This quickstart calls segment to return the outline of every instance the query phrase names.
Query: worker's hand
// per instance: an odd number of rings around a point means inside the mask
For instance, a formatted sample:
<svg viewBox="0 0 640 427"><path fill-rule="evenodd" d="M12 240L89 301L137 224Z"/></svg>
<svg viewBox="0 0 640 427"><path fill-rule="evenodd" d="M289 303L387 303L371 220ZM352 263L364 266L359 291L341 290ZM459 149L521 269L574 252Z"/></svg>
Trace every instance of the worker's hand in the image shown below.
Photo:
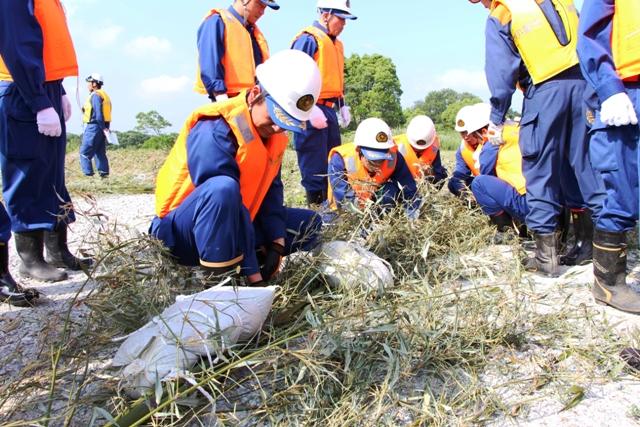
<svg viewBox="0 0 640 427"><path fill-rule="evenodd" d="M38 130L40 133L50 137L59 137L62 132L62 128L59 115L54 108L50 107L37 112L37 122Z"/></svg>
<svg viewBox="0 0 640 427"><path fill-rule="evenodd" d="M260 271L262 278L267 281L274 277L279 270L282 258L285 254L285 250L284 246L276 242L272 242L266 249L265 259Z"/></svg>
<svg viewBox="0 0 640 427"><path fill-rule="evenodd" d="M625 92L621 92L611 96L601 103L600 118L602 122L608 126L615 126L634 125L638 124L638 119L633 104Z"/></svg>
<svg viewBox="0 0 640 427"><path fill-rule="evenodd" d="M322 129L327 128L328 124L327 122L327 118L323 111L316 105L314 105L311 111L309 120L312 126L316 129Z"/></svg>
<svg viewBox="0 0 640 427"><path fill-rule="evenodd" d="M67 95L63 95L61 99L63 114L65 122L66 122L71 118L72 114L72 105Z"/></svg>
<svg viewBox="0 0 640 427"><path fill-rule="evenodd" d="M493 145L500 145L505 144L502 137L503 129L503 125L497 125L490 121L488 129L488 141Z"/></svg>
<svg viewBox="0 0 640 427"><path fill-rule="evenodd" d="M228 100L229 98L227 94L226 93L223 93L215 95L215 98L216 102L223 102Z"/></svg>
<svg viewBox="0 0 640 427"><path fill-rule="evenodd" d="M351 118L350 107L345 105L340 108L340 110L339 125L344 128L348 127L351 122Z"/></svg>

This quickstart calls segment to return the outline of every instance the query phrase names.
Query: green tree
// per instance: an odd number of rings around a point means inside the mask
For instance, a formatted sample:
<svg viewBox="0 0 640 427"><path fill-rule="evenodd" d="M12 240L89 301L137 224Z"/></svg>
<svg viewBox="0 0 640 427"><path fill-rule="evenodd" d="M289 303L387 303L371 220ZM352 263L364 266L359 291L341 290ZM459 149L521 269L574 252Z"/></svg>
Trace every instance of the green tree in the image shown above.
<svg viewBox="0 0 640 427"><path fill-rule="evenodd" d="M406 111L405 115L409 118L418 114L424 114L430 117L435 122L436 126L453 127L453 122L447 121L449 114L447 114L447 120L443 120L443 114L451 105L467 100L473 100L472 104L483 101L477 96L468 92L461 93L449 88L429 92L425 97L424 100L416 102L413 107Z"/></svg>
<svg viewBox="0 0 640 427"><path fill-rule="evenodd" d="M134 130L141 132L145 134L153 133L156 135L161 135L163 129L171 126L171 123L164 119L157 111L153 110L148 112L139 112L136 116L137 124Z"/></svg>
<svg viewBox="0 0 640 427"><path fill-rule="evenodd" d="M400 82L397 76L395 65L391 59L378 54L360 56L353 53L345 62L345 84L346 102L351 108L353 121L349 129L354 129L363 120L369 117L378 117L386 121L392 128L402 125L405 120L400 102L402 92Z"/></svg>

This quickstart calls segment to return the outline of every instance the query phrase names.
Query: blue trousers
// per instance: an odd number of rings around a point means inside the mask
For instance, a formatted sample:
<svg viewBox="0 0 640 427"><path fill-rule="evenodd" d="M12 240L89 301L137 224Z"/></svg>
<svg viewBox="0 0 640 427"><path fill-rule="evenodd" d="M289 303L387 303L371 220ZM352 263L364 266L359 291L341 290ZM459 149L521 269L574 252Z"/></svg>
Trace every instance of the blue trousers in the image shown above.
<svg viewBox="0 0 640 427"><path fill-rule="evenodd" d="M529 211L525 195L518 194L515 188L505 181L494 176L488 175L479 175L472 181L471 188L472 192L476 200L485 214L491 216L497 215L504 211L508 213L513 218L523 223Z"/></svg>
<svg viewBox="0 0 640 427"><path fill-rule="evenodd" d="M0 243L6 243L10 240L11 234L11 224L10 219L6 210L3 204L0 204Z"/></svg>
<svg viewBox="0 0 640 427"><path fill-rule="evenodd" d="M85 128L80 149L80 164L83 175L92 176L94 173L92 161L95 156L96 162L96 168L100 176L105 176L109 175L109 163L106 154L106 137L100 126L97 124L88 123Z"/></svg>
<svg viewBox="0 0 640 427"><path fill-rule="evenodd" d="M316 129L308 125L307 130L300 134L295 132L293 142L297 155L298 163L302 178L301 183L306 192L326 192L328 187L327 176L329 152L335 147L341 145L341 139L337 115L335 110L326 106L318 105L327 117L328 127L324 129Z"/></svg>
<svg viewBox="0 0 640 427"><path fill-rule="evenodd" d="M546 234L554 231L557 226L557 218L564 202L570 208L590 208L595 222L599 216L605 195L601 177L595 172L590 163L588 147L589 143L582 105L584 92L586 84L578 69L574 67L547 81L530 88L525 95L520 132L520 146L523 158L523 171L527 184L527 203L530 210L526 217L526 224L533 232Z"/></svg>
<svg viewBox="0 0 640 427"><path fill-rule="evenodd" d="M266 232L255 223L251 222L249 213L242 203L239 184L234 179L224 176L216 176L199 185L179 206L162 219L155 217L151 224L150 233L163 241L180 263L186 265L203 265L213 267L225 267L241 263L243 275L250 275L260 271L255 250L268 243L265 239ZM301 250L310 250L318 243L321 220L313 211L305 209L286 208L286 219L285 253L289 254Z"/></svg>
<svg viewBox="0 0 640 427"><path fill-rule="evenodd" d="M13 231L18 232L40 229L52 230L58 222L72 223L75 219L71 204L71 199L65 185L64 167L66 144L66 129L61 107L62 85L60 81L45 83L45 92L61 119L62 133L60 137L50 137L40 134L37 127L36 116L27 105L13 82L0 82L0 167L2 175L3 195Z"/></svg>
<svg viewBox="0 0 640 427"><path fill-rule="evenodd" d="M619 127L608 127L601 122L599 111L597 111L595 121L591 129L591 136L590 154L594 164L594 168L601 173L606 191L606 196L600 216L595 224L598 229L611 232L617 232L628 231L634 227L638 218L638 193L639 189L638 180L638 164L640 129L639 125L631 125ZM636 112L640 117L640 84L626 84L627 92L635 107Z"/></svg>

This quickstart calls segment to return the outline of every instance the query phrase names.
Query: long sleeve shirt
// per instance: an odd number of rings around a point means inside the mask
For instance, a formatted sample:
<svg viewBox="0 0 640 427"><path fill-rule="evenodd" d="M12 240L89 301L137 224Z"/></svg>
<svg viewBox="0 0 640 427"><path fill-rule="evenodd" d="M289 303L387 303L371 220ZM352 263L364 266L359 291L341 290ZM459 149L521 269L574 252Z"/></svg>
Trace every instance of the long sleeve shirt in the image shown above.
<svg viewBox="0 0 640 427"><path fill-rule="evenodd" d="M195 187L199 186L212 177L221 176L228 176L240 183L240 172L236 158L238 147L238 142L227 123L222 119L215 119L211 120L202 120L195 125L187 139L187 163L191 179ZM271 241L285 237L286 229L286 209L284 205L284 190L280 172L272 183L252 224L259 227L267 240ZM259 271L259 266L254 251L249 251L245 256L244 267L251 273ZM251 224L245 224L247 234L253 234L254 230Z"/></svg>
<svg viewBox="0 0 640 427"><path fill-rule="evenodd" d="M46 83L43 55L44 42L42 36L43 32L34 14L34 0L26 1L0 1L0 55L5 63L21 96L34 114L42 110L54 106L46 94L45 85L50 84L60 84L60 81Z"/></svg>
<svg viewBox="0 0 640 427"><path fill-rule="evenodd" d="M500 146L489 143L484 143L479 156L480 172L481 175L488 175L497 176L496 169L500 147Z"/></svg>
<svg viewBox="0 0 640 427"><path fill-rule="evenodd" d="M467 165L463 158L462 153L460 148L457 149L454 170L452 176L449 180L449 186L452 191L454 195L460 195L463 190L470 186L474 178L474 176L471 170Z"/></svg>
<svg viewBox="0 0 640 427"><path fill-rule="evenodd" d="M511 32L511 15L504 5L497 5L491 12L486 24L485 33L485 72L491 96L490 101L492 109L490 121L498 125L503 124L507 113L511 105L512 96L518 86L524 89L531 85L531 79L513 39ZM551 0L542 0L540 6L548 22L562 44L568 43L568 37L561 19Z"/></svg>
<svg viewBox="0 0 640 427"><path fill-rule="evenodd" d="M225 25L220 15L216 13L205 19L198 29L197 38L197 44L199 56L200 74L203 83L210 97L227 92L227 88L225 82L225 70L222 61L225 54L225 45L224 41L225 33ZM263 54L253 32L254 26L246 23L244 19L233 7L229 7L230 13L244 25L250 35L253 48L253 58L256 66L264 62Z"/></svg>
<svg viewBox="0 0 640 427"><path fill-rule="evenodd" d="M447 170L442 163L441 158L440 152L439 150L432 164L433 176L433 182L436 183L443 181L447 178L448 174Z"/></svg>
<svg viewBox="0 0 640 427"><path fill-rule="evenodd" d="M579 26L579 36L577 48L582 72L588 82L595 90L601 102L606 100L611 96L625 91L624 84L617 73L611 47L611 39L613 20L615 9L615 0L589 0L584 3L581 14Z"/></svg>
<svg viewBox="0 0 640 427"><path fill-rule="evenodd" d="M88 123L98 125L102 130L109 129L110 122L105 122L104 118L103 109L103 100L100 96L95 93L92 93L91 98L91 103L92 107L91 116Z"/></svg>

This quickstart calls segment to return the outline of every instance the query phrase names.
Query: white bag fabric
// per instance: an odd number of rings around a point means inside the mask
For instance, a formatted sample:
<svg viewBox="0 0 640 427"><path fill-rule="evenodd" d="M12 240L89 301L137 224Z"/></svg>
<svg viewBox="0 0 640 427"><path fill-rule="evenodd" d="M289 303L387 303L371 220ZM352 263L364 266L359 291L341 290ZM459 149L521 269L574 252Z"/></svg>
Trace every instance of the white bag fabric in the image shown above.
<svg viewBox="0 0 640 427"><path fill-rule="evenodd" d="M389 263L354 242L334 241L323 244L317 251L315 256L319 261L319 270L327 279L331 286L351 288L360 286L367 290L382 290L393 286L394 276L393 270Z"/></svg>
<svg viewBox="0 0 640 427"><path fill-rule="evenodd" d="M176 372L189 370L201 356L217 358L216 353L227 350L240 341L249 340L259 332L270 311L277 287L267 287L237 288L216 286L193 295L177 297L176 302L139 330L129 335L120 347L113 359L112 365L124 367L122 375L131 395L139 395L155 386L157 379L162 380Z"/></svg>

